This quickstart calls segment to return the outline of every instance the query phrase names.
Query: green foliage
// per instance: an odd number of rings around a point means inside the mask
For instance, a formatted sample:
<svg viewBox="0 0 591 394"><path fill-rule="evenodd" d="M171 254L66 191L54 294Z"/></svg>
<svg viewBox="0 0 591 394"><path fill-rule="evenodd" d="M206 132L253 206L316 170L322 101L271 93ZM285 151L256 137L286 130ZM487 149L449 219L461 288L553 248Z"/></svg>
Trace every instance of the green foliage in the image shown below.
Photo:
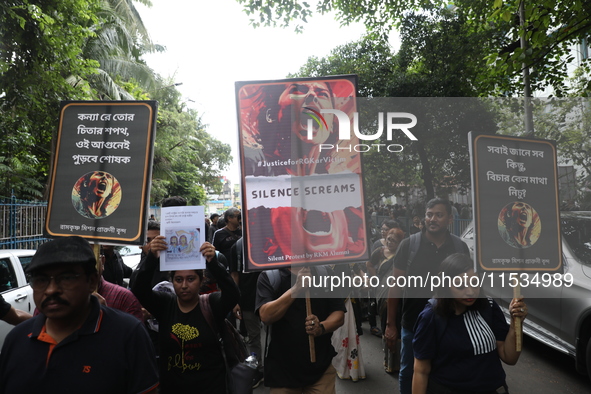
<svg viewBox="0 0 591 394"><path fill-rule="evenodd" d="M513 43L488 57L489 64L493 65L494 76L499 77L504 73L512 78L502 87L511 91L516 91L519 85L519 78L523 65L531 69L532 89L540 91L547 87L552 87L555 96L565 96L570 89L568 85L568 65L573 63L572 46L580 43L582 39L586 39L591 31L591 10L587 1L581 0L569 1L545 0L533 2L523 2L525 22L520 24L519 1L497 1L491 11L489 20L496 21L501 20L512 23L503 25L506 36L510 37ZM527 49L523 50L517 45L521 36L526 37ZM585 58L581 66L589 73L589 63Z"/></svg>
<svg viewBox="0 0 591 394"><path fill-rule="evenodd" d="M591 194L588 187L591 171L591 104L588 98L580 98L536 98L531 100L535 133L535 137L555 141L558 155L558 164L573 165L577 171L580 183L578 189L579 199L589 198ZM524 100L515 98L505 98L501 99L490 99L498 114L499 129L504 135L524 136L523 118L524 106Z"/></svg>
<svg viewBox="0 0 591 394"><path fill-rule="evenodd" d="M483 90L481 76L486 73L487 66L483 58L499 40L491 31L473 32L470 21L461 13L444 10L428 13L408 12L400 24L401 46L397 61L399 69L404 71L405 77L398 88L403 90L392 93L396 96L453 97L473 97L482 94Z"/></svg>
<svg viewBox="0 0 591 394"><path fill-rule="evenodd" d="M358 96L363 97L383 97L388 96L392 88L392 76L395 64L392 50L385 37L377 35L366 35L359 40L334 48L329 55L321 59L310 57L305 65L303 65L297 73L289 75L288 77L317 77L329 75L350 74L355 74L359 76Z"/></svg>
<svg viewBox="0 0 591 394"><path fill-rule="evenodd" d="M366 97L456 97L477 96L475 81L485 65L479 58L480 50L490 38L485 34L471 34L465 23L457 14L444 12L430 15L409 13L401 25L402 49L395 56L384 37L374 34L336 48L324 59L312 58L293 77L314 77L330 75L356 73L359 78L358 95ZM467 131L483 132L495 130L491 114L467 100L458 106L448 100L406 99L402 101L376 99L372 101L359 101L359 108L369 123L360 125L361 130L376 130L375 119L378 112L387 112L412 102L412 112L421 121L412 130L419 140L410 142L403 134L393 136L394 140L388 141L384 134L379 142L385 145L397 143L404 147L404 152L396 153L375 149L363 154L367 195L370 204L385 196L410 192L411 187L420 186L425 188L429 198L450 182L465 189L470 183ZM476 122L471 115L476 111L483 115ZM466 60L474 59L471 65L466 65Z"/></svg>
<svg viewBox="0 0 591 394"><path fill-rule="evenodd" d="M591 32L591 8L586 0L561 1L555 0L524 1L525 21L521 27L519 20L519 7L522 1L457 0L452 3L447 0L398 0L394 1L372 0L319 0L314 8L309 3L290 0L259 1L255 0L236 0L244 5L253 25L289 26L295 24L297 31L302 29L302 23L315 12L320 14L336 10L338 20L343 24L354 22L363 22L369 31L387 33L393 28L401 28L408 14L427 15L445 12L454 13L467 20L465 26L473 33L493 34L496 38L492 46L485 45L478 53L487 60L489 66L477 80L481 95L486 96L492 93L499 95L519 94L523 90L521 77L523 64L531 68L531 89L540 91L550 86L557 96L565 95L569 89L566 84L568 63L573 61L569 47L588 37ZM527 39L528 46L525 51L521 49L519 39L523 34ZM585 60L583 66L588 74L590 64Z"/></svg>
<svg viewBox="0 0 591 394"><path fill-rule="evenodd" d="M231 150L230 146L219 141L206 132L206 127L202 122L198 113L194 110L184 110L180 100L180 93L169 83L164 87L156 90L152 95L159 103L156 140L154 153L153 176L151 203L156 204L164 198L175 195L179 195L185 197L190 205L203 205L206 201L206 190L216 190L221 188L218 178L231 161Z"/></svg>
<svg viewBox="0 0 591 394"><path fill-rule="evenodd" d="M91 26L97 22L95 17L100 1L96 0L63 0L57 1L13 0L0 4L0 134L0 150L2 154L0 172L0 195L8 196L14 193L18 198L32 199L41 198L42 185L48 175L51 146L51 136L57 125L57 115L60 101L70 99L89 99L88 92L74 88L66 78L72 75L82 79L88 78L96 72L97 62L80 57L84 43L94 35Z"/></svg>
<svg viewBox="0 0 591 394"><path fill-rule="evenodd" d="M95 34L87 40L83 50L82 57L98 61L98 68L97 73L82 81L77 79L76 83L86 83L96 91L95 99L102 100L130 100L134 98L118 83L133 79L142 87L147 90L156 89L156 78L153 71L149 68L141 58L143 54L156 51L163 51L162 47L153 44L141 19L131 0L102 0L100 8L96 16L99 21L94 28ZM149 6L150 1L141 1Z"/></svg>
<svg viewBox="0 0 591 394"><path fill-rule="evenodd" d="M52 148L52 136L57 128L60 101L69 100L125 99L132 100L154 99L160 101L154 163L153 203L173 194L183 195L193 204L203 204L205 200L205 189L218 187L217 178L230 161L230 147L209 136L196 111L185 110L178 91L169 83L163 84L141 58L145 52L163 50L153 44L131 0L9 0L0 4L0 170L0 195L32 200L43 198L43 190L49 174ZM149 0L141 0L145 4L150 5Z"/></svg>
<svg viewBox="0 0 591 394"><path fill-rule="evenodd" d="M123 82L119 76L118 76L115 81L117 84L119 86L132 96L134 100L150 100L150 97L135 79L131 78L129 81Z"/></svg>
<svg viewBox="0 0 591 394"><path fill-rule="evenodd" d="M294 21L307 22L307 18L312 14L309 4L306 2L290 1L268 2L258 1L238 0L239 3L245 4L245 10L248 15L254 15L250 22L256 27L267 25L276 26L278 20L282 26L288 26ZM298 23L295 27L296 32L301 32L303 26Z"/></svg>

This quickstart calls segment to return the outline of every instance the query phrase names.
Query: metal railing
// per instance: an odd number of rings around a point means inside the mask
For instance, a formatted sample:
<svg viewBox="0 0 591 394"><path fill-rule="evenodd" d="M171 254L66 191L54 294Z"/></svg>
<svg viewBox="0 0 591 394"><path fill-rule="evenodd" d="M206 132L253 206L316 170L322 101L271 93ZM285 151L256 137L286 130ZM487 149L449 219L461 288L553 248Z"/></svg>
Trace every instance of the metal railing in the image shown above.
<svg viewBox="0 0 591 394"><path fill-rule="evenodd" d="M36 202L20 200L13 198L0 198L0 249L35 249L41 244L49 240L43 236L43 231L47 208L47 202ZM158 219L160 216L160 207L151 206L150 209L150 214L155 214Z"/></svg>
<svg viewBox="0 0 591 394"><path fill-rule="evenodd" d="M0 198L0 249L36 249L39 245L47 240L43 235L43 228L47 207L47 202L34 202L19 200L13 197L11 198Z"/></svg>
<svg viewBox="0 0 591 394"><path fill-rule="evenodd" d="M453 221L448 228L451 233L460 236L465 230L471 222L471 219L462 219L458 218L453 220ZM378 235L381 224L385 219L389 219L389 216L376 216L371 222L378 230ZM409 230L412 225L412 218L402 217L398 217L398 221L402 224L407 231Z"/></svg>

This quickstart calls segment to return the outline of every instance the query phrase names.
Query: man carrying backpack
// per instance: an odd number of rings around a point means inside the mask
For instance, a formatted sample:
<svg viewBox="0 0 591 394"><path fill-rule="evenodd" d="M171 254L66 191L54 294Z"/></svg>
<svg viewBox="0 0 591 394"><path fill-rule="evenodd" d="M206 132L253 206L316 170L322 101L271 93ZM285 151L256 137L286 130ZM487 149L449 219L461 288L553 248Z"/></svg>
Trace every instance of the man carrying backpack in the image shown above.
<svg viewBox="0 0 591 394"><path fill-rule="evenodd" d="M424 283L429 276L437 275L441 262L448 256L454 253L462 253L469 254L469 250L466 244L457 237L449 232L448 227L453 221L451 202L436 197L427 203L425 218L425 226L421 232L414 234L401 242L394 259L394 277L421 277ZM407 286L403 288L397 287L390 287L388 295L388 313L385 336L388 347L394 349L397 338L401 337L401 356L399 384L401 394L410 394L412 390L414 355L412 348L412 342L414 335L414 327L419 314L424 308L431 294L427 293L428 287L414 286ZM402 308L401 331L399 334L396 327L398 304L402 300ZM397 279L397 283L404 282ZM413 280L410 285L416 284Z"/></svg>
<svg viewBox="0 0 591 394"><path fill-rule="evenodd" d="M331 342L332 332L344 324L344 298L321 298L323 289L311 288L311 306L312 314L307 315L304 295L303 276L311 276L309 268L295 268L266 271L259 276L257 288L256 311L264 323L271 326L270 339L264 365L264 382L266 387L271 387L270 394L319 392L328 394L335 393L336 371L331 362L336 353ZM309 342L309 334L314 336L316 362L312 363L310 359ZM317 267L319 275L331 275L333 270L323 267ZM292 275L296 276L294 285L292 287Z"/></svg>

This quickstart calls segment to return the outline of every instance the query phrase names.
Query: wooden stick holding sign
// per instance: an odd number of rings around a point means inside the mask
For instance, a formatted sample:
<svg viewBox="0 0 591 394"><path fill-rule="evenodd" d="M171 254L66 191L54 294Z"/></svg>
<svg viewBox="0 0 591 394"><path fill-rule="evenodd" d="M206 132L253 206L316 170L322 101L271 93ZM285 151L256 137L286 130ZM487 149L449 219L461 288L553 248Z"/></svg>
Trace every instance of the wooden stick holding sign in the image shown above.
<svg viewBox="0 0 591 394"><path fill-rule="evenodd" d="M519 352L522 350L522 341L523 331L522 322L523 318L511 315L511 319L514 319L515 335L516 347L516 351ZM517 299L521 298L520 283L518 282L513 291L513 299Z"/></svg>
<svg viewBox="0 0 591 394"><path fill-rule="evenodd" d="M316 361L315 350L315 344L314 335L309 333L310 361L313 363L317 362ZM305 297L306 307L306 315L308 316L312 314L311 302L309 289L306 289Z"/></svg>
<svg viewBox="0 0 591 394"><path fill-rule="evenodd" d="M101 259L100 256L100 244L98 243L94 243L93 246L93 251L95 256L96 262L96 266L97 272L100 272Z"/></svg>
<svg viewBox="0 0 591 394"><path fill-rule="evenodd" d="M95 256L97 273L99 273L99 279L102 275L102 262L100 250L101 248L99 243L94 243L93 245L92 243L93 251ZM94 289L93 294L94 296L98 298L100 304L107 306L106 300L105 300L103 296L98 293L98 285L97 283L97 288Z"/></svg>
<svg viewBox="0 0 591 394"><path fill-rule="evenodd" d="M527 315L527 306L521 299L520 279L528 278L528 272L563 272L561 232L560 226L561 222L556 142L549 140L471 132L468 136L471 162L474 228L474 263L478 270L491 272L489 278L493 279L494 273L500 273L501 284L490 282L490 287L513 287L514 306L510 312L516 339L516 351L522 350L522 328L524 319ZM498 182L506 182L500 188Z"/></svg>

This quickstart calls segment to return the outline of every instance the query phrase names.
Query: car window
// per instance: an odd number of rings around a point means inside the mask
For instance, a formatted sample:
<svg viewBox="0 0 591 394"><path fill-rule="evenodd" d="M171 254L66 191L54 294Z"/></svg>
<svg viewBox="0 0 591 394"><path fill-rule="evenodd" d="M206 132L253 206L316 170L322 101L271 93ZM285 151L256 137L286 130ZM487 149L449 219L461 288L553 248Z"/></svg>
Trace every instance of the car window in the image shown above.
<svg viewBox="0 0 591 394"><path fill-rule="evenodd" d="M469 239L473 239L474 237L474 229L475 228L471 227L463 234L462 238Z"/></svg>
<svg viewBox="0 0 591 394"><path fill-rule="evenodd" d="M19 259L24 272L26 272L26 270L28 267L33 257L34 256L20 256Z"/></svg>
<svg viewBox="0 0 591 394"><path fill-rule="evenodd" d="M124 256L125 255L130 255L139 254L143 251L142 250L139 246L135 245L125 245L127 246L123 246L118 250L120 254L120 255Z"/></svg>
<svg viewBox="0 0 591 394"><path fill-rule="evenodd" d="M561 219L562 231L564 238L576 256L578 260L585 264L591 264L591 218L587 217L572 217L564 218Z"/></svg>
<svg viewBox="0 0 591 394"><path fill-rule="evenodd" d="M4 258L0 260L0 292L4 292L18 287L18 283L15 273L9 258Z"/></svg>

